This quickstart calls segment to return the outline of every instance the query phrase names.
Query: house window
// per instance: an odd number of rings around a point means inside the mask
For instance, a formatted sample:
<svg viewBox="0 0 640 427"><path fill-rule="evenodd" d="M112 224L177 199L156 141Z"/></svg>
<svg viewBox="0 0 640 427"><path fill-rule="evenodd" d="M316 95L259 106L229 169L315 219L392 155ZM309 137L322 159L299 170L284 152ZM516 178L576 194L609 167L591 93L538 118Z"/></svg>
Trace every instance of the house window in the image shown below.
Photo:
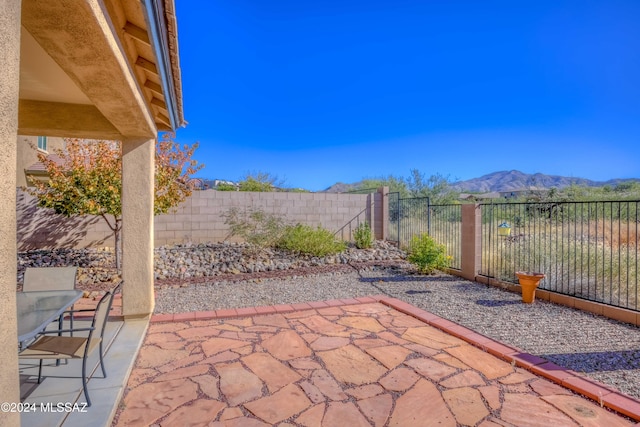
<svg viewBox="0 0 640 427"><path fill-rule="evenodd" d="M47 137L45 136L38 136L37 139L37 145L38 149L43 151L47 151Z"/></svg>

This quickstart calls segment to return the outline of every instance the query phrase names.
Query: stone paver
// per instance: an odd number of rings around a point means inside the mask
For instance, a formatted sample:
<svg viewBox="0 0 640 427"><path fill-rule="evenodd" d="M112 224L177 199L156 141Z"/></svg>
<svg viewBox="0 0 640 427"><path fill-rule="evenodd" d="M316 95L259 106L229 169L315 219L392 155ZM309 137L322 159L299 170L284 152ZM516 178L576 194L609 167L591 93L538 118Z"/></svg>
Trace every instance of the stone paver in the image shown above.
<svg viewBox="0 0 640 427"><path fill-rule="evenodd" d="M386 329L385 327L381 325L378 321L372 318L368 317L356 316L351 317L343 317L338 320L338 323L349 327L375 333L380 332Z"/></svg>
<svg viewBox="0 0 640 427"><path fill-rule="evenodd" d="M431 359L425 358L418 358L407 361L407 365L415 369L416 372L435 382L437 382L457 372L455 368L449 366Z"/></svg>
<svg viewBox="0 0 640 427"><path fill-rule="evenodd" d="M242 340L238 340L226 338L212 338L202 343L202 349L206 356L209 357L228 350L246 346L246 342Z"/></svg>
<svg viewBox="0 0 640 427"><path fill-rule="evenodd" d="M173 412L165 419L164 419L162 424L167 426L178 425L189 427L204 426L208 425L212 418L215 418L222 409L226 407L225 403L215 400L198 400L185 405Z"/></svg>
<svg viewBox="0 0 640 427"><path fill-rule="evenodd" d="M331 336L345 336L344 332L346 329L346 327L335 323L325 317L319 315L315 315L305 318L301 318L300 321L307 327L311 330L317 333L330 335Z"/></svg>
<svg viewBox="0 0 640 427"><path fill-rule="evenodd" d="M296 422L300 425L306 427L321 427L326 407L327 406L323 403L316 405L304 412L298 417L296 418Z"/></svg>
<svg viewBox="0 0 640 427"><path fill-rule="evenodd" d="M333 402L329 404L324 416L322 426L328 426L368 427L371 425L352 402Z"/></svg>
<svg viewBox="0 0 640 427"><path fill-rule="evenodd" d="M303 391L296 384L289 384L289 385L270 395L248 403L244 405L248 410L259 418L272 424L282 421L296 414L298 414L312 405L312 402L308 399Z"/></svg>
<svg viewBox="0 0 640 427"><path fill-rule="evenodd" d="M508 425L533 426L553 425L614 426L633 425L629 420L561 386L490 354L429 324L435 316L413 317L384 304L368 300L360 305L354 300L304 304L302 310L258 306L242 313L263 313L251 316L195 320L197 316L178 316L180 321L172 323L152 323L132 374L114 426L134 426L165 425L245 427L278 425L282 427L393 426L446 426L467 425L487 427ZM413 313L418 309L400 304L398 309ZM609 401L625 401L612 396Z"/></svg>
<svg viewBox="0 0 640 427"><path fill-rule="evenodd" d="M333 377L325 370L320 369L313 372L311 378L314 386L324 395L330 400L335 401L346 400L347 396L343 391L343 389Z"/></svg>
<svg viewBox="0 0 640 427"><path fill-rule="evenodd" d="M467 365L473 368L481 373L489 379L496 379L510 374L514 372L514 368L510 364L495 357L474 347L462 346L446 349L448 353L457 358Z"/></svg>
<svg viewBox="0 0 640 427"><path fill-rule="evenodd" d="M448 388L456 388L468 386L480 386L486 384L478 372L471 370L465 370L465 371L440 382L440 386L441 385Z"/></svg>
<svg viewBox="0 0 640 427"><path fill-rule="evenodd" d="M383 394L381 395L375 396L368 398L359 400L358 405L363 413L376 427L380 427L384 426L390 414L394 400L390 394Z"/></svg>
<svg viewBox="0 0 640 427"><path fill-rule="evenodd" d="M126 408L119 420L121 426L147 426L164 416L172 413L184 404L192 401L197 398L197 386L193 382L184 379L174 381L145 383L135 388L128 393L124 400Z"/></svg>
<svg viewBox="0 0 640 427"><path fill-rule="evenodd" d="M438 420L438 426L450 427L455 427L456 423L455 418L446 404L441 394L433 383L421 378L413 388L406 392L396 400L396 405L390 420L389 426L406 427L425 426L432 420Z"/></svg>
<svg viewBox="0 0 640 427"><path fill-rule="evenodd" d="M297 373L283 364L268 353L254 353L242 358L242 360L267 386L270 392L274 392L287 385L299 380L302 377Z"/></svg>
<svg viewBox="0 0 640 427"><path fill-rule="evenodd" d="M585 405L584 400L576 396L562 395L552 395L541 398L551 404L578 422L582 426L596 427L601 426L614 427L626 425L619 417L615 416L606 410L597 406L589 405Z"/></svg>
<svg viewBox="0 0 640 427"><path fill-rule="evenodd" d="M375 382L386 372L386 369L379 363L353 345L348 345L337 349L316 353L323 361L332 375L340 382L356 384L360 385Z"/></svg>
<svg viewBox="0 0 640 427"><path fill-rule="evenodd" d="M258 397L262 396L262 383L259 377L245 369L240 363L219 364L216 368L219 373L220 379L220 388L221 392L229 403L233 406L252 400Z"/></svg>
<svg viewBox="0 0 640 427"><path fill-rule="evenodd" d="M385 377L380 380L380 384L386 389L392 391L405 391L414 385L421 377L412 370L402 366L401 368L395 369L389 372Z"/></svg>
<svg viewBox="0 0 640 427"><path fill-rule="evenodd" d="M474 426L489 415L489 411L483 402L481 394L478 390L468 387L462 387L449 390L445 390L442 394L445 401L453 413L458 423L464 425Z"/></svg>
<svg viewBox="0 0 640 427"><path fill-rule="evenodd" d="M264 348L277 358L281 360L288 360L310 356L312 352L303 339L294 330L285 330L264 341L262 345Z"/></svg>
<svg viewBox="0 0 640 427"><path fill-rule="evenodd" d="M414 352L410 350L399 346L383 346L381 347L377 347L366 349L367 353L372 356L389 369L393 369L395 368L405 361L407 356Z"/></svg>
<svg viewBox="0 0 640 427"><path fill-rule="evenodd" d="M500 414L502 420L522 427L533 426L572 426L577 424L573 420L552 405L534 395L525 394L505 393L504 400Z"/></svg>

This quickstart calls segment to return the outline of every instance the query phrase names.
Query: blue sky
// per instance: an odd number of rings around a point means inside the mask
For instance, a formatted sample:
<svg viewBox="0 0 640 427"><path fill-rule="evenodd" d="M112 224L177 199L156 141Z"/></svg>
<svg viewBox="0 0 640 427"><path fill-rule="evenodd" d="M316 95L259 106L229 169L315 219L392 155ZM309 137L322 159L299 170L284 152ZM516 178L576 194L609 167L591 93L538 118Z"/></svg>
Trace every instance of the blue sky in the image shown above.
<svg viewBox="0 0 640 427"><path fill-rule="evenodd" d="M185 143L201 142L195 157L206 166L198 176L235 180L252 171L268 172L284 180L287 186L321 190L337 182L355 182L363 178L389 175L408 176L411 168L461 181L504 169L602 180L640 176L640 1L537 1L533 2L358 0L314 1L176 0L186 126L177 133L178 141Z"/></svg>

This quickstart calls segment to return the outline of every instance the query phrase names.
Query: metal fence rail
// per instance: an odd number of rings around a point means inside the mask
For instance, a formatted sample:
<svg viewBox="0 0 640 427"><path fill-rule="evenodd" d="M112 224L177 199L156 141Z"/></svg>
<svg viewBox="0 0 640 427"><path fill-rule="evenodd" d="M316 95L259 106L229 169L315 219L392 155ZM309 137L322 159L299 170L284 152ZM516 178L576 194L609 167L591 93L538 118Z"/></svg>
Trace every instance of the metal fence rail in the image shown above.
<svg viewBox="0 0 640 427"><path fill-rule="evenodd" d="M541 288L560 293L615 306L637 310L640 308L638 279L639 201L599 201L591 202L507 203L481 205L482 225L482 275L516 283L515 271L541 271L547 276L541 283ZM498 225L507 223L510 227L508 234L503 226L501 236Z"/></svg>
<svg viewBox="0 0 640 427"><path fill-rule="evenodd" d="M357 228L362 224L367 224L371 229L371 225L367 219L370 215L371 210L371 205L361 211L347 223L333 234L340 239L347 242L354 242L354 233Z"/></svg>
<svg viewBox="0 0 640 427"><path fill-rule="evenodd" d="M400 227L399 220L399 208L400 210L399 202L400 198L398 192L389 192L388 195L388 221L387 240L395 242L400 246L399 228Z"/></svg>
<svg viewBox="0 0 640 427"><path fill-rule="evenodd" d="M430 205L430 227L429 234L433 237L435 241L445 246L448 255L452 256L450 267L456 269L461 269L461 243L462 237L461 232L462 228L461 215L461 205Z"/></svg>
<svg viewBox="0 0 640 427"><path fill-rule="evenodd" d="M461 205L430 205L428 197L418 198L400 198L398 193L389 193L389 226L388 239L397 242L400 247L407 248L412 238L426 233L430 235L436 242L445 246L448 255L452 256L451 267L460 270L461 262Z"/></svg>
<svg viewBox="0 0 640 427"><path fill-rule="evenodd" d="M398 223L397 223L399 242L400 247L407 247L414 236L418 236L425 233L429 234L431 226L429 198L426 197L422 198L407 198L398 200Z"/></svg>
<svg viewBox="0 0 640 427"><path fill-rule="evenodd" d="M609 305L640 311L640 287L638 282L640 231L640 201L594 201L588 202L503 203L481 204L481 266L479 274L492 278L517 283L515 271L539 271L546 275L540 286L547 290ZM461 205L430 205L428 198L401 199L398 193L389 193L389 239L398 242L400 247L407 247L413 236L427 233L447 248L447 254L453 256L451 268L461 269L462 236Z"/></svg>

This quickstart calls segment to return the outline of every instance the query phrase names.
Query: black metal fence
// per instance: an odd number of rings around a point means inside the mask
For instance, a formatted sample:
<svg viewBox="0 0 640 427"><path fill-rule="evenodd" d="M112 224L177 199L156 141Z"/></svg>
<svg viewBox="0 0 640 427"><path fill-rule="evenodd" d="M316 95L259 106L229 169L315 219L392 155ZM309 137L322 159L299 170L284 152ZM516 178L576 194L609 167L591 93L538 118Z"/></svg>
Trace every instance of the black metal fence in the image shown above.
<svg viewBox="0 0 640 427"><path fill-rule="evenodd" d="M389 193L389 220L388 239L397 242L400 247L408 247L413 237L428 233L436 242L444 245L448 255L452 256L451 267L459 270L461 263L461 205L430 205L428 197L420 198L400 198L398 193Z"/></svg>
<svg viewBox="0 0 640 427"><path fill-rule="evenodd" d="M537 271L547 275L539 287L546 290L636 311L640 310L640 287L638 282L640 231L640 201L595 201L589 202L503 203L481 204L481 262L480 275L505 281L517 283L516 271ZM447 249L447 254L453 257L451 268L461 269L462 235L461 205L430 205L428 198L401 199L398 193L389 193L389 239L406 248L413 237L426 232Z"/></svg>
<svg viewBox="0 0 640 427"><path fill-rule="evenodd" d="M506 281L517 283L515 271L539 271L547 275L539 287L547 290L615 306L636 310L640 309L638 279L639 201L596 201L588 202L508 203L481 204L482 226L482 265L480 274Z"/></svg>
<svg viewBox="0 0 640 427"><path fill-rule="evenodd" d="M447 250L447 255L452 256L450 267L456 269L461 269L462 222L461 205L431 205L429 210L430 214L430 227L429 234L439 243L444 245Z"/></svg>

